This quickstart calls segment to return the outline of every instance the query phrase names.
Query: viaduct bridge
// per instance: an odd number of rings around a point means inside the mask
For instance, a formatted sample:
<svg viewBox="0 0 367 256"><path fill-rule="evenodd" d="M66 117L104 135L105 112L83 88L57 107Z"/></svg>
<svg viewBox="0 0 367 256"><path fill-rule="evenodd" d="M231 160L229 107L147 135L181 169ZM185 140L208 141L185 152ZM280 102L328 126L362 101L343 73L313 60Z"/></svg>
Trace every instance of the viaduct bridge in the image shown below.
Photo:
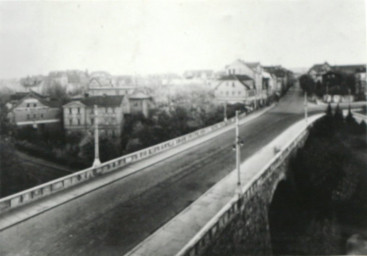
<svg viewBox="0 0 367 256"><path fill-rule="evenodd" d="M303 115L300 111L299 91L294 90L279 105L241 117L241 125L240 134L250 146L241 150L241 177L242 187L240 192L236 190L236 174L233 170L234 154L231 150L234 137L234 119L217 124L151 147L107 162L95 168L89 168L10 196L0 200L0 255L200 255L209 249L213 253L226 254L231 250L240 250L253 254L271 254L271 247L267 211L277 184L287 176L287 164L290 157L302 146L308 135L308 126L321 115L315 115L309 118L307 123L302 119Z"/></svg>

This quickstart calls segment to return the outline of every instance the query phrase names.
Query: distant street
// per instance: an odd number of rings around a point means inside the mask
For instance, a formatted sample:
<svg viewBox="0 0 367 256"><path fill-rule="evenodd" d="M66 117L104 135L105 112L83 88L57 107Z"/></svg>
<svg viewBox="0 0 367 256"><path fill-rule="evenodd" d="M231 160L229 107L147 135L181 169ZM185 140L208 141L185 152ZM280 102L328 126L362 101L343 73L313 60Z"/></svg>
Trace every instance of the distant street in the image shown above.
<svg viewBox="0 0 367 256"><path fill-rule="evenodd" d="M121 186L126 187L126 193L134 194L133 188L141 187L159 177L169 177L157 186L147 190L142 194L126 200L89 223L81 218L77 219L72 227L65 230L59 230L55 244L45 241L43 252L52 255L121 255L131 249L141 241L181 211L208 189L235 168L235 156L232 147L234 139L234 129L218 137L147 168L142 171L124 179ZM280 101L276 107L256 119L245 124L241 128L240 134L244 141L244 146L241 151L242 162L272 140L290 125L303 117L303 98L300 90L291 88L287 95Z"/></svg>

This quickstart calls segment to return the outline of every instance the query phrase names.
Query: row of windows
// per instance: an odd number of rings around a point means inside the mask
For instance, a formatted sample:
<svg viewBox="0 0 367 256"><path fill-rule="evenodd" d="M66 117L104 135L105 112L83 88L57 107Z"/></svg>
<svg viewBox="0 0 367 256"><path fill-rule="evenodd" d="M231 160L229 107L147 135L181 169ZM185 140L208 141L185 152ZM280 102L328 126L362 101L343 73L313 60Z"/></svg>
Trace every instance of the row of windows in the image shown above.
<svg viewBox="0 0 367 256"><path fill-rule="evenodd" d="M31 120L31 115L29 114L27 114L27 120ZM37 114L33 114L33 119L37 119ZM40 118L43 119L44 118L44 114L40 114Z"/></svg>
<svg viewBox="0 0 367 256"><path fill-rule="evenodd" d="M219 92L223 95L225 94L226 96L233 95L237 95L235 94L240 95L243 93L241 91L235 92L237 91L231 91L233 92L227 91L223 91Z"/></svg>
<svg viewBox="0 0 367 256"><path fill-rule="evenodd" d="M27 108L31 107L32 103L27 103L26 106ZM37 107L37 103L33 103L33 107Z"/></svg>
<svg viewBox="0 0 367 256"><path fill-rule="evenodd" d="M236 87L235 86L235 82L226 82L226 86L228 86L232 85L232 88Z"/></svg>
<svg viewBox="0 0 367 256"><path fill-rule="evenodd" d="M110 112L115 113L115 108L105 108L105 113L106 113ZM79 106L78 108L74 108L76 109L78 114L82 113L81 112L81 108ZM72 113L73 108L69 108L69 114L73 114ZM92 114L94 113L94 109L91 109L90 112ZM109 110L111 111L108 111Z"/></svg>
<svg viewBox="0 0 367 256"><path fill-rule="evenodd" d="M69 125L81 125L81 119L79 118L75 119L76 121L75 123L73 118L69 118ZM104 124L116 124L116 118L111 118L113 119L109 120L105 118L104 120ZM94 125L94 118L90 118L90 124Z"/></svg>
<svg viewBox="0 0 367 256"><path fill-rule="evenodd" d="M228 69L228 74L235 74L236 72L236 70L234 69Z"/></svg>

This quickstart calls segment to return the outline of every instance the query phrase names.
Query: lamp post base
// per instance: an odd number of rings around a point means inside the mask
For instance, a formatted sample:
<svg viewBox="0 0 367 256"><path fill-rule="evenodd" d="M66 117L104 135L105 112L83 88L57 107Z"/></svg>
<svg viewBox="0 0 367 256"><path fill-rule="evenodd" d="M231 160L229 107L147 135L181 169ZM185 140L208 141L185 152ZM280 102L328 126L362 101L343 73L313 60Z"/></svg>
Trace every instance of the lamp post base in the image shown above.
<svg viewBox="0 0 367 256"><path fill-rule="evenodd" d="M241 184L237 184L236 191L236 192L239 198L240 197L241 197L243 193Z"/></svg>
<svg viewBox="0 0 367 256"><path fill-rule="evenodd" d="M101 163L99 159L97 158L95 159L94 160L92 167L97 167L101 165Z"/></svg>

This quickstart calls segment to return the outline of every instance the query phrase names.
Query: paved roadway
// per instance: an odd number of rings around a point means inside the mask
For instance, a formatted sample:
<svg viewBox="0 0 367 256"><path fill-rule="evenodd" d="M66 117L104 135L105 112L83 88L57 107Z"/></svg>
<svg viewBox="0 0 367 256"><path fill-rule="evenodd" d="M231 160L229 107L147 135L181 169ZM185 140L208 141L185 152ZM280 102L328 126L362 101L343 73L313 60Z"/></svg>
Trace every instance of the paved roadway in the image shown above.
<svg viewBox="0 0 367 256"><path fill-rule="evenodd" d="M176 155L159 163L149 167L124 179L122 185L132 196L92 220L84 221L82 216L88 213L82 213L73 220L73 225L68 225L54 233L48 235L53 237L51 241L46 239L42 249L42 254L47 255L123 255L195 200L209 188L235 168L235 154L232 148L234 137L234 129L222 134L222 135ZM299 89L291 89L275 108L255 119L241 126L240 134L244 141L244 146L241 150L241 160L243 161L267 144L289 126L303 117L303 99ZM156 179L161 179L165 177L160 184L136 195L134 189L142 187Z"/></svg>

